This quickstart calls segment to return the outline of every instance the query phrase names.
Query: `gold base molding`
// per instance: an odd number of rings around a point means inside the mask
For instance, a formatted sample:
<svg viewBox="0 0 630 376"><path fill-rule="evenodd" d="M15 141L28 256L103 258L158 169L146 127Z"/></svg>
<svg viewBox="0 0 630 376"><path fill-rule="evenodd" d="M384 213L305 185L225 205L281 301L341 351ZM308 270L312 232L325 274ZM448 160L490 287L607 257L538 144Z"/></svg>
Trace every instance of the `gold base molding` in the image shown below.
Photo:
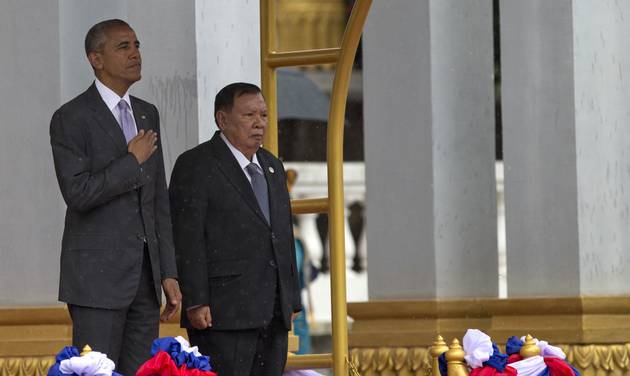
<svg viewBox="0 0 630 376"><path fill-rule="evenodd" d="M441 334L448 343L453 338L462 338L467 328L476 328L485 332L497 341L505 341L509 336L531 334L536 337L556 344L561 343L573 345L582 344L617 344L630 342L630 296L614 296L610 297L578 297L491 299L432 300L416 301L374 301L348 304L348 313L354 320L349 339L349 347L354 348L406 347L429 347L437 335Z"/></svg>
<svg viewBox="0 0 630 376"><path fill-rule="evenodd" d="M47 375L48 370L55 362L55 358L50 356L45 357L26 357L4 358L0 357L0 376L43 376Z"/></svg>
<svg viewBox="0 0 630 376"><path fill-rule="evenodd" d="M392 348L380 347L382 348L367 348L351 349L350 354L350 359L355 365L362 376L400 375L409 376L413 375L424 376L431 376L431 357L427 348L423 347L401 348L402 347Z"/></svg>
<svg viewBox="0 0 630 376"><path fill-rule="evenodd" d="M381 347L379 348L355 348L351 350L350 357L362 376L424 376L431 375L431 358L428 347ZM567 360L579 370L582 376L630 376L630 343L624 344L600 345L560 345L567 356Z"/></svg>

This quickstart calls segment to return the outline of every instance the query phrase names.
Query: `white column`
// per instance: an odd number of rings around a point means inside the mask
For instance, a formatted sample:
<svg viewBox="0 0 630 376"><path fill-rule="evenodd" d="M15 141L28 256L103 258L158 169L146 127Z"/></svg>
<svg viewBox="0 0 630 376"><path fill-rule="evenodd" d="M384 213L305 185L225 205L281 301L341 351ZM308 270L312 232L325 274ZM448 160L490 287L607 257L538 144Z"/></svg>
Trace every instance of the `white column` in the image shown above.
<svg viewBox="0 0 630 376"><path fill-rule="evenodd" d="M214 122L214 98L218 90L230 83L239 81L252 83L260 85L260 28L259 1L249 0L214 0L210 1L198 0L195 3L196 25L197 62L197 87L198 97L199 141L203 142L209 139L217 128Z"/></svg>
<svg viewBox="0 0 630 376"><path fill-rule="evenodd" d="M0 13L0 74L0 121L2 125L2 135L0 139L0 251L2 258L0 265L0 306L51 304L57 301L60 242L63 225L63 204L57 186L52 160L48 131L53 112L59 105L60 99L59 3L55 1L24 0L20 1L4 1Z"/></svg>
<svg viewBox="0 0 630 376"><path fill-rule="evenodd" d="M128 10L128 21L135 30L140 40L143 59L142 80L133 86L134 94L156 105L160 112L161 138L166 169L167 179L170 179L170 172L177 158L182 152L199 144L198 123L198 106L197 85L196 22L195 4L190 1L150 0L129 1Z"/></svg>
<svg viewBox="0 0 630 376"><path fill-rule="evenodd" d="M630 20L623 16L630 12L630 3L607 0L594 2L581 0L567 1L530 1L506 0L501 3L501 53L503 85L502 90L504 137L508 291L509 296L565 296L630 293L630 254L626 251L630 240L630 192L626 192L630 182L627 151L630 146L629 113L630 93L625 72L630 68L630 55L624 38L630 31Z"/></svg>
<svg viewBox="0 0 630 376"><path fill-rule="evenodd" d="M85 53L84 42L86 34L90 27L99 22L108 19L115 18L127 20L127 0L98 1L92 0L59 0L59 47L61 95L61 103L65 103L83 92L94 80L94 75Z"/></svg>
<svg viewBox="0 0 630 376"><path fill-rule="evenodd" d="M494 173L494 126L492 1L424 0L409 0L394 2L373 2L363 38L365 135L369 295L371 299L497 296L496 191Z"/></svg>

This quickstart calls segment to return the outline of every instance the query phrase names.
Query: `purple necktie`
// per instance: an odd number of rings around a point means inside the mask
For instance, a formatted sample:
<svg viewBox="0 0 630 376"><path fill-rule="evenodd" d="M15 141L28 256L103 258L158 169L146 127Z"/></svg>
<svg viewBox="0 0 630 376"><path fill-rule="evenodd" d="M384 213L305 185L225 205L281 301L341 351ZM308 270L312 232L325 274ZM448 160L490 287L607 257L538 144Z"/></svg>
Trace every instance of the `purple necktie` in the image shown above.
<svg viewBox="0 0 630 376"><path fill-rule="evenodd" d="M134 122L131 115L128 110L130 105L124 100L122 100L118 103L117 107L119 111L120 125L124 134L127 143L136 136L137 132Z"/></svg>

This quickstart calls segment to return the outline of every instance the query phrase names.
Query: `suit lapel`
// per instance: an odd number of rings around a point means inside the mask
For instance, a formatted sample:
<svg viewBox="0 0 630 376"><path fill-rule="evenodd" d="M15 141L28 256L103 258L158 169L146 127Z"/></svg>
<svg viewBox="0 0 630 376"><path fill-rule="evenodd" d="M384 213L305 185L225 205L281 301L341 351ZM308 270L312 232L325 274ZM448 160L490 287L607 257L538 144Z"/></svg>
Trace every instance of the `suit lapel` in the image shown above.
<svg viewBox="0 0 630 376"><path fill-rule="evenodd" d="M117 121L101 97L93 83L87 91L87 101L99 126L107 133L116 147L121 151L127 151L127 146L126 141L123 133Z"/></svg>
<svg viewBox="0 0 630 376"><path fill-rule="evenodd" d="M146 110L138 101L135 97L130 96L131 105L134 117L136 123L137 131L143 130L147 131L152 129L149 123L149 118Z"/></svg>
<svg viewBox="0 0 630 376"><path fill-rule="evenodd" d="M216 132L210 141L213 153L217 161L217 167L221 170L228 180L235 188L249 207L256 213L263 223L269 226L260 208L250 183L235 157L220 136L220 132Z"/></svg>

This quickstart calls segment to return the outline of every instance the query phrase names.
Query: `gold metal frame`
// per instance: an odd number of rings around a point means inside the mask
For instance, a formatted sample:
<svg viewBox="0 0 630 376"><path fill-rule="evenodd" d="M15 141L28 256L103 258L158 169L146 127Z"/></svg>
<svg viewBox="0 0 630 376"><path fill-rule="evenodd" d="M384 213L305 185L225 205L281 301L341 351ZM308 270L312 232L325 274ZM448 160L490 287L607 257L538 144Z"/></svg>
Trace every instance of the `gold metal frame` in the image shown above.
<svg viewBox="0 0 630 376"><path fill-rule="evenodd" d="M357 0L354 5L339 48L285 52L277 52L276 33L276 0L260 0L261 44L261 77L263 94L267 102L269 124L264 141L265 148L278 155L277 95L276 68L286 66L297 66L336 63L327 134L328 198L305 200L294 200L291 205L295 213L328 212L329 220L331 276L332 321L333 353L289 357L288 368L322 368L332 365L334 375L347 375L349 371L345 260L344 219L343 156L343 128L349 83L354 59L362 31L372 0Z"/></svg>

